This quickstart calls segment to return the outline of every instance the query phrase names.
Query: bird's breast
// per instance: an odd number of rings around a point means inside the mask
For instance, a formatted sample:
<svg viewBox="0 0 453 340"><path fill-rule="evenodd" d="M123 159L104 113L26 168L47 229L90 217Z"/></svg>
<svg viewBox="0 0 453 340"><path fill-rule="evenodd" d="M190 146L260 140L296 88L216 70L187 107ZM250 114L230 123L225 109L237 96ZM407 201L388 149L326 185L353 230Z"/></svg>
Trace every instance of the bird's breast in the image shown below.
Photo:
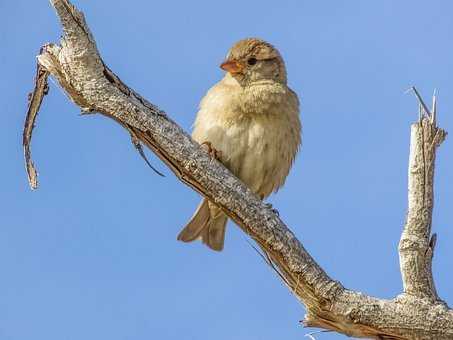
<svg viewBox="0 0 453 340"><path fill-rule="evenodd" d="M300 142L300 124L298 114L298 103L286 93L284 88L277 87L270 90L266 86L246 89L232 89L225 86L211 89L201 103L199 111L194 125L193 138L200 143L209 141L217 150L221 151L221 161L226 166L255 192L264 197L283 184Z"/></svg>

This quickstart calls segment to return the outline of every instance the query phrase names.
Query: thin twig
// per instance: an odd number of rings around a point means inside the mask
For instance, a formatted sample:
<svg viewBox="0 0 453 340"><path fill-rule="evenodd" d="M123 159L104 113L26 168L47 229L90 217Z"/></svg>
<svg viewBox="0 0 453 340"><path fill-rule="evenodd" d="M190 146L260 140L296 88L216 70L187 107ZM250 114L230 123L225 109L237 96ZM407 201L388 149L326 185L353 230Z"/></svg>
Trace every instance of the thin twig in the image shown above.
<svg viewBox="0 0 453 340"><path fill-rule="evenodd" d="M410 90L412 90L416 96L420 104L421 104L426 115L431 116L431 112L430 111L424 102L421 96L415 86L412 86Z"/></svg>
<svg viewBox="0 0 453 340"><path fill-rule="evenodd" d="M270 266L291 290L292 290L292 287L288 281L276 267L272 261L272 260L266 251L263 249L261 250L265 253L264 254L259 251L250 241L246 239L247 243L254 249L263 260L266 264Z"/></svg>
<svg viewBox="0 0 453 340"><path fill-rule="evenodd" d="M154 172L162 177L165 177L165 175L152 166L145 154L142 146L138 137L132 129L131 129L127 126L125 126L126 128L129 132L131 137L131 141L134 146L140 155L147 164Z"/></svg>
<svg viewBox="0 0 453 340"><path fill-rule="evenodd" d="M432 100L432 108L431 123L432 123L435 128L437 124L436 120L437 118L437 91L438 90L434 89Z"/></svg>
<svg viewBox="0 0 453 340"><path fill-rule="evenodd" d="M304 336L308 337L312 340L316 340L316 339L313 335L321 333L323 333L332 332L329 330L318 330L320 331L316 331L309 333L305 334Z"/></svg>

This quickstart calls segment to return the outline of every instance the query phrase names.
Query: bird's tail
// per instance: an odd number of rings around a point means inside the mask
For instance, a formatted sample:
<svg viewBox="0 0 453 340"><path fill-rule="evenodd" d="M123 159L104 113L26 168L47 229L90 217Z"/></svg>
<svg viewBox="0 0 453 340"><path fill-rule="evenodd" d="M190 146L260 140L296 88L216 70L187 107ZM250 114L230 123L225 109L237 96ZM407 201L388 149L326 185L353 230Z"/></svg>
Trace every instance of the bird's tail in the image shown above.
<svg viewBox="0 0 453 340"><path fill-rule="evenodd" d="M227 216L217 206L205 198L200 204L189 222L180 233L177 238L179 240L185 242L191 242L201 237L203 243L213 250L220 251L223 249L224 244L225 232L227 220Z"/></svg>

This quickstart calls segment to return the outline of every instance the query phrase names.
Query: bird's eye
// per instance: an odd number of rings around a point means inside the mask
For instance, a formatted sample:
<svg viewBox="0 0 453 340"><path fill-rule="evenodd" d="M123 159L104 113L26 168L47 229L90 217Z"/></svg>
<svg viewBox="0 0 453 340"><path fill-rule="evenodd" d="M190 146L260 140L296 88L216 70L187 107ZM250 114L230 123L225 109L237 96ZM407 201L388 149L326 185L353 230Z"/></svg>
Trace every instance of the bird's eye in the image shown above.
<svg viewBox="0 0 453 340"><path fill-rule="evenodd" d="M247 61L248 65L255 65L257 61L257 59L253 57L249 58Z"/></svg>

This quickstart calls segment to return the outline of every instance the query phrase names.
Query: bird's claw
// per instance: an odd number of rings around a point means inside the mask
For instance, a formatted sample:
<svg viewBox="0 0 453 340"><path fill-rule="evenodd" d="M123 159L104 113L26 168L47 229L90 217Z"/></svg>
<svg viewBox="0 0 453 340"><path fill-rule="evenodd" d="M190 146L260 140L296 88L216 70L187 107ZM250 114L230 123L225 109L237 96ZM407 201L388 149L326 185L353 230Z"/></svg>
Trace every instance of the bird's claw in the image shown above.
<svg viewBox="0 0 453 340"><path fill-rule="evenodd" d="M213 147L211 142L207 141L201 143L201 147L203 147L213 159L220 160L222 153L221 151L216 149Z"/></svg>
<svg viewBox="0 0 453 340"><path fill-rule="evenodd" d="M266 207L272 210L272 212L276 214L279 218L280 214L279 216L279 212L276 208L275 209L271 203L265 203Z"/></svg>

